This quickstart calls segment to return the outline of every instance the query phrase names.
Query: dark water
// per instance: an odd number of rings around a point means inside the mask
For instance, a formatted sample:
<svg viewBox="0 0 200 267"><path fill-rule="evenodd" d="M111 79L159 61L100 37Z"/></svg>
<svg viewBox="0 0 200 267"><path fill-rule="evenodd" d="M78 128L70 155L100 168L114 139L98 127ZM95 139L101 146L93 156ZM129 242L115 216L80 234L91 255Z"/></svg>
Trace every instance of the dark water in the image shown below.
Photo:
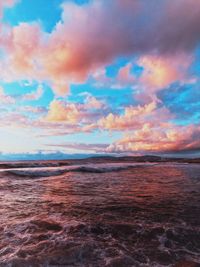
<svg viewBox="0 0 200 267"><path fill-rule="evenodd" d="M102 165L94 168L79 168L67 172L54 169L46 169L41 172L36 169L31 169L24 171L5 171L0 173L0 266L16 266L20 267L37 266L105 266L109 267L130 266L177 266L184 266L183 261L192 261L200 264L200 165L190 164L157 164L159 165L136 166L132 168L119 167L102 169ZM40 177L45 175L49 177Z"/></svg>

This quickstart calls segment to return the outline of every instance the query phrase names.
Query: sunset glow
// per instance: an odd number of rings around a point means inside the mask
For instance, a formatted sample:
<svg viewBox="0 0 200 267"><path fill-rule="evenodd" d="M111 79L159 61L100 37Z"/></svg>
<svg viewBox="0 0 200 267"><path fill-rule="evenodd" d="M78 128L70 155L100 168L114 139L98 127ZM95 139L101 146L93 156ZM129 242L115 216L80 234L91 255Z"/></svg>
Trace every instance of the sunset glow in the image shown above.
<svg viewBox="0 0 200 267"><path fill-rule="evenodd" d="M200 1L194 0L159 1L153 0L74 0L70 1L58 0L2 0L0 4L1 23L0 30L0 143L0 153L52 153L56 152L71 153L124 153L140 155L147 154L200 155L200 82L199 77L200 67L199 63L200 33Z"/></svg>

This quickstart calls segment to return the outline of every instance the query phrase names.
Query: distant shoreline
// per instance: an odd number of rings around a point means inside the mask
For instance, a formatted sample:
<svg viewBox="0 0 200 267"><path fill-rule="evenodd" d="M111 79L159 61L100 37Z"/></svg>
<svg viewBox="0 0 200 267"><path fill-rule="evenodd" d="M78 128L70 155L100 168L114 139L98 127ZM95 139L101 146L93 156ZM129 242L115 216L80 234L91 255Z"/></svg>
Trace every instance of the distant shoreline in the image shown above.
<svg viewBox="0 0 200 267"><path fill-rule="evenodd" d="M164 163L168 163L172 162L177 163L200 163L200 158L171 158L155 156L123 156L119 157L107 156L91 156L93 157L89 157L80 159L74 159L52 160L22 160L4 161L0 161L0 169L13 168L23 168L30 167L32 168L37 167L35 168L42 167L59 167L79 164L98 163L132 163L145 163L149 162Z"/></svg>

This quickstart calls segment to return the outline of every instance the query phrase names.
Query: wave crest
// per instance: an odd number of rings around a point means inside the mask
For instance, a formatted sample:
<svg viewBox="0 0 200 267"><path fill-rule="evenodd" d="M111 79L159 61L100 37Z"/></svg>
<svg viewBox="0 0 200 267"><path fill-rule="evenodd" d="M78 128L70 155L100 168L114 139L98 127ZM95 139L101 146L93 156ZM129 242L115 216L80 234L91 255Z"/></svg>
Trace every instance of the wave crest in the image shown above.
<svg viewBox="0 0 200 267"><path fill-rule="evenodd" d="M89 165L91 164L85 165L74 165L66 167L44 168L37 168L17 169L9 169L1 171L5 174L9 174L20 177L30 177L34 178L45 177L57 176L62 175L69 172L91 173L98 173L117 172L122 171L127 169L136 168L134 167L148 166L149 164L138 164L133 163L135 164L97 164Z"/></svg>

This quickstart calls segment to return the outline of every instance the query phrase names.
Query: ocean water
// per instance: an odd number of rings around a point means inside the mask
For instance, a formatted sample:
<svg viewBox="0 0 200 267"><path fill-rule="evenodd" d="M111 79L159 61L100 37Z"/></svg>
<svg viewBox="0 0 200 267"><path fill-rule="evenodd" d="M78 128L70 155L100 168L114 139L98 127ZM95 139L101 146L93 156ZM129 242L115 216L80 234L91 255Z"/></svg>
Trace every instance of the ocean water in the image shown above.
<svg viewBox="0 0 200 267"><path fill-rule="evenodd" d="M0 266L20 267L39 266L97 266L117 267L142 266L180 266L199 266L200 262L200 164L155 163L145 164L104 163L100 164L77 165L57 167L39 167L1 169L0 174ZM196 261L196 265L191 264Z"/></svg>

